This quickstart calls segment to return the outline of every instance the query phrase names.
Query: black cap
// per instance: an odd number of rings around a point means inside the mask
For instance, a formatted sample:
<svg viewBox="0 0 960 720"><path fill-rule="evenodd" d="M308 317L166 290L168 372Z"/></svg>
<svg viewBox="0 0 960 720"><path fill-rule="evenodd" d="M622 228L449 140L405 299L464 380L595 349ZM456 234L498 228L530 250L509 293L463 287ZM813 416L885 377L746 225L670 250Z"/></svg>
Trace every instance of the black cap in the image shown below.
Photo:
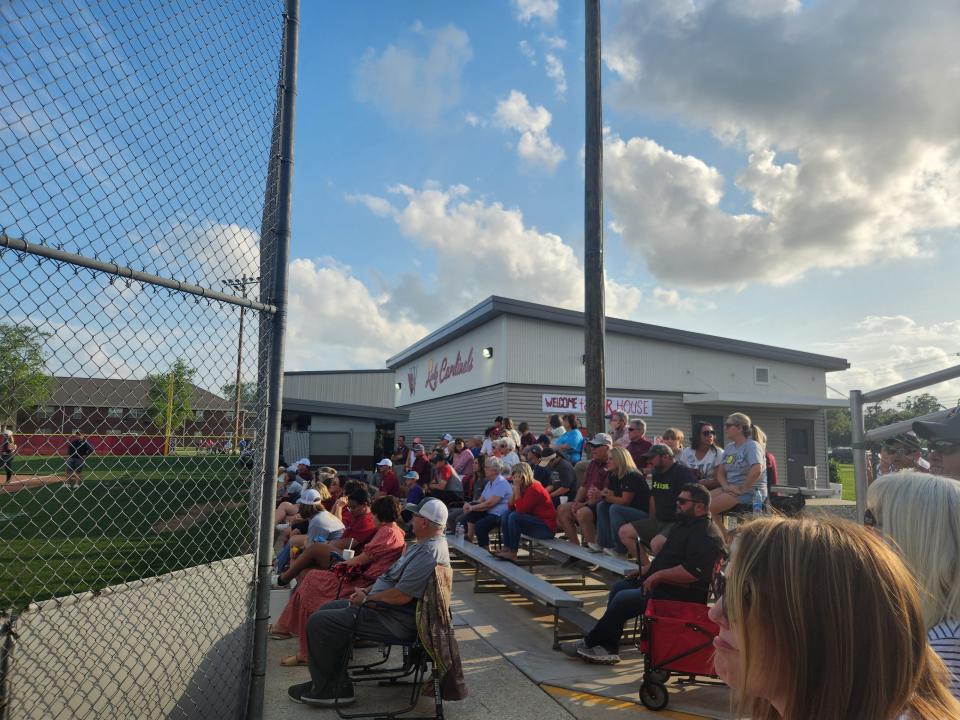
<svg viewBox="0 0 960 720"><path fill-rule="evenodd" d="M951 410L943 421L915 421L912 426L916 434L931 441L946 441L960 444L960 406Z"/></svg>

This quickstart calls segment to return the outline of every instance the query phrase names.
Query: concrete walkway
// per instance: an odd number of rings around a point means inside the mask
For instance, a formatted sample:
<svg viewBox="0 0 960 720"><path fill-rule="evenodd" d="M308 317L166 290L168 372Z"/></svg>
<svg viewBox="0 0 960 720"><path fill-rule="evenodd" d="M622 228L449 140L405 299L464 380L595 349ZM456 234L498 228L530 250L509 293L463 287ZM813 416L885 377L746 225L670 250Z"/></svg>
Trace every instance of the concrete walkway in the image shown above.
<svg viewBox="0 0 960 720"><path fill-rule="evenodd" d="M446 717L456 720L519 720L551 718L575 718L591 720L613 716L628 718L668 718L672 720L731 719L729 690L721 686L678 687L673 681L670 685L670 703L666 711L651 712L639 704L638 691L643 661L637 650L625 647L620 664L613 666L589 665L552 650L552 616L522 598L511 594L473 594L471 570L458 569L455 575L454 598L455 622L469 693L467 700L443 704ZM265 720L301 720L305 715L325 719L337 717L333 710L314 709L291 702L286 695L286 687L309 677L305 667L280 668L279 659L296 652L296 640L269 641ZM381 709L402 705L408 688L381 688L368 684L358 685L355 711ZM599 589L576 593L587 600L586 609L599 617L607 595ZM289 591L273 591L272 617L278 617ZM429 714L432 710L430 699L423 699L417 711Z"/></svg>

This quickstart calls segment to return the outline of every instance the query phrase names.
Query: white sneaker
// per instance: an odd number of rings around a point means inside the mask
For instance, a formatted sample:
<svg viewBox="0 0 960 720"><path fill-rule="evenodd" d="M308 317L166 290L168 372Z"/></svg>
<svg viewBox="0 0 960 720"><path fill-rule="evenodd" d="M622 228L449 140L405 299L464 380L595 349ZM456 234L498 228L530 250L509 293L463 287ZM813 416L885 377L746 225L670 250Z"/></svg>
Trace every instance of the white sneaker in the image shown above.
<svg viewBox="0 0 960 720"><path fill-rule="evenodd" d="M596 553L600 553L604 550L598 543L594 542L587 542L587 546L590 551Z"/></svg>
<svg viewBox="0 0 960 720"><path fill-rule="evenodd" d="M606 664L610 665L619 663L620 659L619 655L609 653L606 649L601 646L578 649L578 655L588 662L596 664Z"/></svg>

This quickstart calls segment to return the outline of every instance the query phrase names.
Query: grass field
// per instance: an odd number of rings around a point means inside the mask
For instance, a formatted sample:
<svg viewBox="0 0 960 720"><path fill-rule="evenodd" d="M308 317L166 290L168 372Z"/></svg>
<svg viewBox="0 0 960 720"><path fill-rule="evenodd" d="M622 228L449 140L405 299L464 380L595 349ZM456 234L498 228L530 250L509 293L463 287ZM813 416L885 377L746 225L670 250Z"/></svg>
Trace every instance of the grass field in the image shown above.
<svg viewBox="0 0 960 720"><path fill-rule="evenodd" d="M855 501L855 488L854 469L852 464L840 464L840 478L843 486L842 495L842 500Z"/></svg>
<svg viewBox="0 0 960 720"><path fill-rule="evenodd" d="M207 513L189 528L163 533L153 532L152 525L185 512L198 504L246 503L249 498L249 471L241 467L234 456L165 457L103 457L90 458L82 487L73 491L59 483L0 496L0 608L21 607L32 601L92 590L249 552L254 540L245 508ZM30 458L18 460L16 473L63 474L62 458Z"/></svg>

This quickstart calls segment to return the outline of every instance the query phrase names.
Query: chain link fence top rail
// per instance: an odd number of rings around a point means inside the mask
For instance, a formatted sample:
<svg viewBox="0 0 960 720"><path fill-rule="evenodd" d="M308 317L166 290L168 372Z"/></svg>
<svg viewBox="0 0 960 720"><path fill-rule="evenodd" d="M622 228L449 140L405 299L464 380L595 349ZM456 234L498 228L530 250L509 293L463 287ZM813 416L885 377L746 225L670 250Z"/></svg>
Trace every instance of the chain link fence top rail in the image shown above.
<svg viewBox="0 0 960 720"><path fill-rule="evenodd" d="M260 302L260 282L272 278L273 251L260 243L277 207L275 174L270 173L282 36L281 0L155 1L5 0L0 5L0 426L0 609L5 615L0 654L0 718L175 717L238 717L242 714L251 639L254 563L264 454L270 313Z"/></svg>

